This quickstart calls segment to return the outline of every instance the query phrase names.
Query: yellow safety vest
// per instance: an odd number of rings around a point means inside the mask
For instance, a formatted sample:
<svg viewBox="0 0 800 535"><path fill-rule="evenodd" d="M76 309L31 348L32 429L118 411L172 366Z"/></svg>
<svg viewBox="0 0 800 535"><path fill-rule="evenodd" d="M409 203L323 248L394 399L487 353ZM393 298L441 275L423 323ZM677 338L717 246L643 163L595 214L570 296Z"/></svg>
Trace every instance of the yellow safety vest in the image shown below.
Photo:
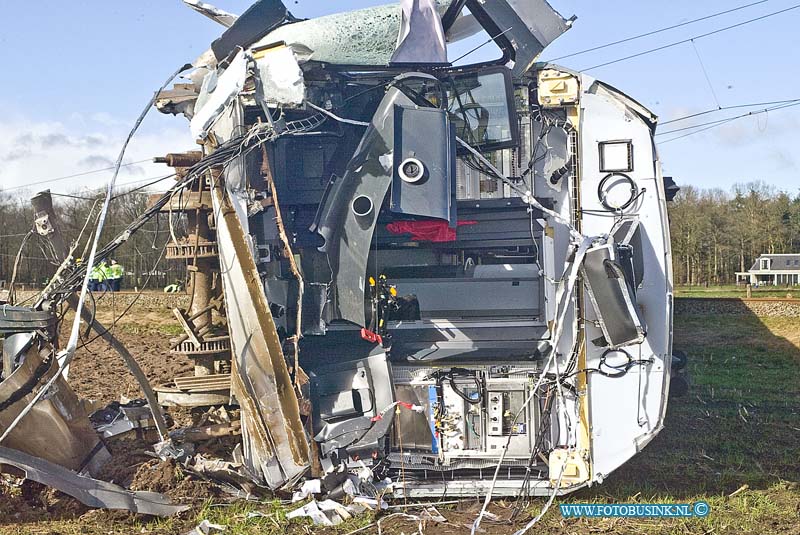
<svg viewBox="0 0 800 535"><path fill-rule="evenodd" d="M103 265L102 264L98 266L94 266L91 271L90 279L98 281L106 281L106 273Z"/></svg>
<svg viewBox="0 0 800 535"><path fill-rule="evenodd" d="M119 279L123 277L124 273L124 268L120 264L116 264L110 266L108 270L109 274L108 273L108 278L113 279Z"/></svg>

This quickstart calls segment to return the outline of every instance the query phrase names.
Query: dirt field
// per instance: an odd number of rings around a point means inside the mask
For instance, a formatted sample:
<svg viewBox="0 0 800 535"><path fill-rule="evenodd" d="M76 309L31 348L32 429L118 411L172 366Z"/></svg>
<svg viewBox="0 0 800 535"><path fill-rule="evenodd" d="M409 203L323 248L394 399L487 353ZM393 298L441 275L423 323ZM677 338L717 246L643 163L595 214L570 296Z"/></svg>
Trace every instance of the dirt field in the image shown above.
<svg viewBox="0 0 800 535"><path fill-rule="evenodd" d="M800 534L800 463L797 450L800 443L800 319L709 316L676 317L676 346L689 352L694 385L690 395L670 402L665 429L643 452L610 477L603 485L577 492L556 504L535 529L535 533L699 533L706 534L771 533ZM106 469L106 477L135 489L164 492L175 500L195 506L175 519L156 520L124 513L89 510L70 498L40 486L26 484L22 489L0 486L0 534L183 534L205 519L228 526L226 534L266 533L297 534L317 533L344 534L363 527L359 533L377 533L376 518L365 514L334 529L318 529L305 522L285 521L286 510L275 497L264 496L259 502L232 502L210 483L189 478L178 465L157 461L146 455L147 444L139 440L119 439L108 444L115 458ZM168 339L177 332L167 310L138 310L115 326L115 333L131 350L153 381L191 373L191 362L168 354ZM110 402L123 396L139 397L137 385L118 357L99 340L80 351L72 367L70 381L80 396ZM711 513L704 519L635 520L629 519L562 519L558 503L688 503L703 499L711 505ZM460 503L436 506L448 523L422 525L426 533L448 534L467 533L480 505L471 499ZM509 520L517 504L498 500L491 509L499 518L482 523L486 534L511 533L538 512L544 500L531 500L513 521ZM418 522L393 516L381 522L383 534L414 533ZM184 423L192 418L189 413L176 413L175 418ZM101 321L111 323L111 312L100 314Z"/></svg>

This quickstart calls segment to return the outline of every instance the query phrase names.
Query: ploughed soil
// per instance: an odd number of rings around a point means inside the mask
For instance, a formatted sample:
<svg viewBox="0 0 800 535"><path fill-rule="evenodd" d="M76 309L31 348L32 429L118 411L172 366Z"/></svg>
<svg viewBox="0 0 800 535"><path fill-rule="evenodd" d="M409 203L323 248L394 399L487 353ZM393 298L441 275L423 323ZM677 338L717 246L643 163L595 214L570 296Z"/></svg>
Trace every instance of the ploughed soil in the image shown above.
<svg viewBox="0 0 800 535"><path fill-rule="evenodd" d="M778 318L690 316L676 318L676 346L689 352L693 385L690 395L670 401L664 430L646 448L600 485L557 499L551 511L528 533L694 534L778 533L800 535L800 463L796 454L800 438L800 346L800 319ZM186 472L179 464L157 460L150 455L153 437L128 434L107 441L112 457L101 477L129 488L166 493L173 501L194 506L174 519L155 519L118 511L90 510L68 496L29 481L21 485L12 475L0 476L0 534L186 534L203 519L229 527L224 533L294 535L315 533L334 535L379 533L376 522L381 521L381 534L396 535L422 532L436 535L469 533L482 501L479 497L435 506L446 522L423 521L390 513L420 514L420 508L396 508L379 515L365 513L335 528L321 528L304 521L286 521L287 508L274 498L261 497L257 502L234 501L219 488ZM154 383L169 381L173 376L192 374L192 361L169 353L169 339L178 333L168 310L135 310L113 329ZM141 398L136 382L117 355L99 339L79 351L70 371L70 382L78 395L106 404L121 397ZM708 502L712 511L703 519L568 519L561 516L558 503L690 503L700 500ZM545 500L533 499L521 505L519 514L512 519L518 503L496 499L488 509L494 516L483 521L480 533L487 535L513 533L537 514ZM187 411L169 411L176 425L189 425L197 415ZM229 451L230 444L210 443L203 447L219 452ZM108 312L99 319L109 325L112 319Z"/></svg>
<svg viewBox="0 0 800 535"><path fill-rule="evenodd" d="M163 461L153 456L152 446L158 439L156 432L149 432L139 435L133 431L104 441L113 458L103 467L99 478L133 490L143 490L163 493L177 503L201 505L210 500L225 497L215 485L187 473L173 461ZM0 533L60 533L60 531L37 530L36 526L55 520L80 520L87 516L98 521L99 534L114 532L106 522L121 523L127 527L118 532L129 532L132 528L131 522L142 520L126 512L93 511L73 498L28 480L20 487L7 475L4 481L0 476ZM153 385L168 382L176 376L184 376L193 374L193 362L184 356L169 352L169 340L177 335L168 310L138 310L134 309L133 313L124 317L113 327L112 332L131 352ZM138 384L122 360L107 343L84 330L79 348L70 367L69 383L79 397L93 401L99 409L114 401L143 397ZM181 409L168 409L168 421L173 427L191 425L200 414ZM102 310L97 317L107 327L111 325L114 317L110 311ZM62 326L62 344L68 339L72 316L68 314ZM96 533L90 529L79 533ZM16 531L6 531L13 526Z"/></svg>

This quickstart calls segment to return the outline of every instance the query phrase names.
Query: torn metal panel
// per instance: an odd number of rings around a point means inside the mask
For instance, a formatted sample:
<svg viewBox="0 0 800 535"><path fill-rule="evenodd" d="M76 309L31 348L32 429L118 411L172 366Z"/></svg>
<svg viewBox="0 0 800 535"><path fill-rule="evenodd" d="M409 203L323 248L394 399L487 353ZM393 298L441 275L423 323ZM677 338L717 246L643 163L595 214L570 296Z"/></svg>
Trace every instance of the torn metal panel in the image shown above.
<svg viewBox="0 0 800 535"><path fill-rule="evenodd" d="M246 54L240 51L222 73L215 71L209 72L204 79L200 94L196 102L194 114L190 126L192 136L197 140L203 140L219 116L239 94L243 88L247 75L247 70L249 61Z"/></svg>
<svg viewBox="0 0 800 535"><path fill-rule="evenodd" d="M544 48L570 28L572 22L566 20L544 0L497 0L489 2L474 0L468 0L467 6L472 14L480 21L482 25L513 62L512 72L516 79L529 70Z"/></svg>
<svg viewBox="0 0 800 535"><path fill-rule="evenodd" d="M459 13L454 20L453 24L447 29L446 35L448 43L454 43L473 36L481 32L483 29L479 22L475 18L472 14L467 14Z"/></svg>
<svg viewBox="0 0 800 535"><path fill-rule="evenodd" d="M183 0L184 4L201 14L214 21L230 29L239 16L227 12L207 3L197 0Z"/></svg>
<svg viewBox="0 0 800 535"><path fill-rule="evenodd" d="M316 373L312 378L312 393L314 405L314 418L315 440L320 443L320 450L326 455L333 451L345 448L353 448L349 453L360 453L369 456L372 450L380 449L378 443L385 435L389 428L383 425L391 422L391 415L379 426L375 426L379 414L395 402L391 368L386 353L378 348L372 355L360 360L334 364L317 368ZM363 443L356 447L357 442Z"/></svg>
<svg viewBox="0 0 800 535"><path fill-rule="evenodd" d="M395 105L413 107L414 103L398 88L394 87L387 92L378 109L343 177L332 184L320 206L316 231L326 240L320 250L328 255L333 277L336 298L334 304L339 317L362 326L366 324L364 305L364 294L366 287L366 266L378 215L392 181L394 140Z"/></svg>
<svg viewBox="0 0 800 535"><path fill-rule="evenodd" d="M4 335L25 332L31 332L38 330L52 334L56 324L56 317L52 311L37 310L25 307L3 305L0 309L0 335Z"/></svg>
<svg viewBox="0 0 800 535"><path fill-rule="evenodd" d="M194 109L198 96L198 91L193 84L175 84L174 89L161 91L156 102L156 107L160 112L175 115L180 114L184 115L187 119L191 120L194 114Z"/></svg>
<svg viewBox="0 0 800 535"><path fill-rule="evenodd" d="M447 51L444 32L441 19L434 0L401 0L402 17L396 49L390 60L391 64L414 63L447 64Z"/></svg>
<svg viewBox="0 0 800 535"><path fill-rule="evenodd" d="M47 395L36 404L31 411L14 429L4 442L7 446L47 460L72 470L96 473L110 456L95 432L82 405L63 377L59 376ZM51 379L58 369L51 347L47 346L41 352L38 347L30 347L21 363L11 375L0 383L0 430L6 429L22 410L33 398L37 390Z"/></svg>
<svg viewBox="0 0 800 535"><path fill-rule="evenodd" d="M82 503L90 507L121 510L125 510L135 513L165 517L174 515L191 508L187 505L171 505L169 499L160 494L152 492L130 492L116 485L79 475L57 464L35 457L14 449L0 446L0 465L9 465L23 471L26 478L56 489L77 499Z"/></svg>
<svg viewBox="0 0 800 535"><path fill-rule="evenodd" d="M212 42L211 48L217 61L221 61L238 47L247 47L272 30L285 23L290 16L285 6L281 0L258 0L239 17L219 38Z"/></svg>
<svg viewBox="0 0 800 535"><path fill-rule="evenodd" d="M273 489L292 483L305 473L309 465L309 447L300 418L299 406L297 401L259 273L240 220L223 185L218 180L212 191L216 217L221 270L233 356L232 393L241 406L242 432L245 464L250 473Z"/></svg>
<svg viewBox="0 0 800 535"><path fill-rule="evenodd" d="M18 334L7 335L2 342L2 378L8 378L12 374L22 356L28 351L35 341L36 337L35 333L16 333Z"/></svg>

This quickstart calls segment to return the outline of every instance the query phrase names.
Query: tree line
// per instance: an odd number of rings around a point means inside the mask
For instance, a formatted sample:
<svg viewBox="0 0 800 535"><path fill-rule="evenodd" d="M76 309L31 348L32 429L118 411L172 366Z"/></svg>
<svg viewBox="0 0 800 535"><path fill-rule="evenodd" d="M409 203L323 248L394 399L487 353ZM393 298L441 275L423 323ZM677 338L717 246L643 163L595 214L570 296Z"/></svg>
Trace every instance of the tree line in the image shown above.
<svg viewBox="0 0 800 535"><path fill-rule="evenodd" d="M748 270L757 256L763 253L783 253L800 252L800 193L792 196L761 182L736 185L730 192L683 185L673 202L668 203L672 244L674 279L676 284L691 285L735 283L735 272ZM0 280L10 282L16 257L25 240L18 268L17 283L39 287L55 272L57 265L43 240L34 234L25 239L33 227L34 215L28 199L0 193ZM183 262L160 259L164 245L170 238L170 220L165 213L151 220L113 255L127 271L126 284L128 288L141 287L150 275L150 287L161 287L184 279L186 272ZM75 253L80 257L86 249L103 195L99 193L95 196L54 196L54 202L62 222L62 232L68 240L80 240ZM125 229L128 224L147 208L148 195L141 191L130 191L119 196L111 205L101 243L106 243ZM185 220L173 213L171 230L179 237L187 235ZM90 224L85 224L91 213Z"/></svg>
<svg viewBox="0 0 800 535"><path fill-rule="evenodd" d="M33 232L35 216L28 198L0 192L0 283L10 284L18 254L16 286L40 288L55 272L59 264L47 241ZM150 220L112 255L125 269L124 289L140 288L146 283L149 288L160 288L184 278L186 270L182 262L166 260L162 254L165 243L171 240L168 214L160 214ZM93 195L78 194L74 195L53 194L54 207L60 219L62 233L67 243L76 243L74 255L77 259L87 255L105 193ZM110 205L100 245L104 245L123 232L132 221L147 208L149 195L142 191L120 191ZM185 220L176 214L172 214L172 232L179 238L186 235Z"/></svg>
<svg viewBox="0 0 800 535"><path fill-rule="evenodd" d="M749 270L759 254L800 253L800 194L790 195L760 181L734 186L730 192L717 189L705 189L684 185L669 207L674 276L675 283L687 285L726 284L736 282L735 273Z"/></svg>

